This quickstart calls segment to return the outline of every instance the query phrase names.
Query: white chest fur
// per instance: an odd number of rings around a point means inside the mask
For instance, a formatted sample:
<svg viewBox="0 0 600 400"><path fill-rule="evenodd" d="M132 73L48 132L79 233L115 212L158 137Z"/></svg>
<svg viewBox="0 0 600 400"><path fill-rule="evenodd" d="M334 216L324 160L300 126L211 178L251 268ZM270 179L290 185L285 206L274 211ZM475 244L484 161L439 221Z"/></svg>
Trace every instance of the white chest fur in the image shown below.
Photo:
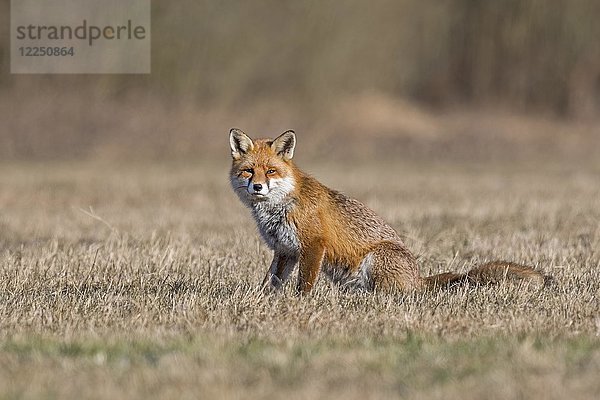
<svg viewBox="0 0 600 400"><path fill-rule="evenodd" d="M266 201L253 205L252 212L258 226L260 232L263 238L271 249L285 253L294 254L298 252L300 247L300 243L296 226L289 222L288 215L292 204L273 203L275 202Z"/></svg>

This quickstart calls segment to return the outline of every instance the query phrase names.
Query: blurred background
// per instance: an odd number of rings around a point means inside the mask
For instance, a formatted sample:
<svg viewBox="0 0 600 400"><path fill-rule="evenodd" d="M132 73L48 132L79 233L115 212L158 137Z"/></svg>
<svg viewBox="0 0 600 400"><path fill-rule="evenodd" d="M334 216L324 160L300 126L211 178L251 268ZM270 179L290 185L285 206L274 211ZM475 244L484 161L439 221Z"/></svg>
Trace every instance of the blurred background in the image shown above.
<svg viewBox="0 0 600 400"><path fill-rule="evenodd" d="M4 21L0 26L0 159L5 160L108 160L113 161L202 160L228 158L228 130L235 125L253 136L271 136L292 128L299 134L299 156L307 159L359 160L373 157L409 159L507 162L546 160L576 164L597 159L600 153L600 23L600 2L596 0L467 0L425 1L412 0L228 1L152 1L152 73L148 75L11 75L9 50L10 0L0 0L0 11Z"/></svg>

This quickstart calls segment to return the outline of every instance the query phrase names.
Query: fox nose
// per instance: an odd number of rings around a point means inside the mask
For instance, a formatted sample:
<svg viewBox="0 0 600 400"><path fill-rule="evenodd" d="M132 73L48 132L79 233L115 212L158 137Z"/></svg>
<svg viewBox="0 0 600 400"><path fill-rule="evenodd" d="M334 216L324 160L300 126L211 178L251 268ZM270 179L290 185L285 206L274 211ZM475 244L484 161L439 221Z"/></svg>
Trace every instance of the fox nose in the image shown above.
<svg viewBox="0 0 600 400"><path fill-rule="evenodd" d="M261 184L253 184L253 190L256 192L260 192L262 189L263 185Z"/></svg>

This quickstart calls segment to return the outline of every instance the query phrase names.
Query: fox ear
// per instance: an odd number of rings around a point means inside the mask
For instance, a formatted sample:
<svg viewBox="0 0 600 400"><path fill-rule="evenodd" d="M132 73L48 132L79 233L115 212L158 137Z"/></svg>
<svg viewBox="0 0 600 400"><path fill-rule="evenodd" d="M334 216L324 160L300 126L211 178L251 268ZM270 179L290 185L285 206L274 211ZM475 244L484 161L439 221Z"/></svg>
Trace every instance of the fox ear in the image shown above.
<svg viewBox="0 0 600 400"><path fill-rule="evenodd" d="M238 159L245 153L252 150L254 146L252 139L248 136L241 130L236 128L230 129L230 144L232 157L235 159Z"/></svg>
<svg viewBox="0 0 600 400"><path fill-rule="evenodd" d="M271 149L285 160L289 160L293 158L296 142L296 138L294 130L288 130L279 136L273 141L271 145Z"/></svg>

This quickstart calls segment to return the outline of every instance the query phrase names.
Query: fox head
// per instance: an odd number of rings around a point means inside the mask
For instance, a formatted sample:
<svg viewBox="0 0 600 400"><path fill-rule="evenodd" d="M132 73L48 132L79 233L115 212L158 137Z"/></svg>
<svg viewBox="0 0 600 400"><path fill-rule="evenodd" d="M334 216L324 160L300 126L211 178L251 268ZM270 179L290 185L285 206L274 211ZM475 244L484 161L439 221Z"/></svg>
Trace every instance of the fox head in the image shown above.
<svg viewBox="0 0 600 400"><path fill-rule="evenodd" d="M242 131L234 128L230 132L230 143L232 159L231 182L233 189L243 201L252 204L265 201L282 201L294 188L294 168L292 162L296 140L294 131L289 130L274 139L252 139Z"/></svg>

